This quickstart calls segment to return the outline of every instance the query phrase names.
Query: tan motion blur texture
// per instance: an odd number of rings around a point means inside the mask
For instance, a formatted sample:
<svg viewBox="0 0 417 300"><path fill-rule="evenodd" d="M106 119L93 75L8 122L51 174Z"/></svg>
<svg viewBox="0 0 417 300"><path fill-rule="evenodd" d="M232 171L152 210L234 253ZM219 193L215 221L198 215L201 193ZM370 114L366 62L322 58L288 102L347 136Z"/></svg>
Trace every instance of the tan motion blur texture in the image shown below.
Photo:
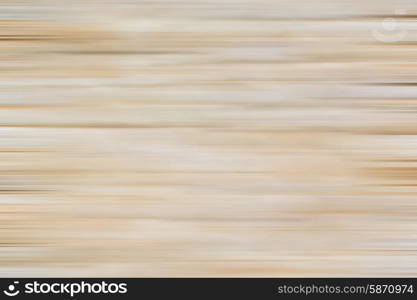
<svg viewBox="0 0 417 300"><path fill-rule="evenodd" d="M0 276L125 276L252 276L417 276L417 65L416 0L336 0L332 1L226 0L165 0L157 1L123 0L10 0L0 2Z"/></svg>

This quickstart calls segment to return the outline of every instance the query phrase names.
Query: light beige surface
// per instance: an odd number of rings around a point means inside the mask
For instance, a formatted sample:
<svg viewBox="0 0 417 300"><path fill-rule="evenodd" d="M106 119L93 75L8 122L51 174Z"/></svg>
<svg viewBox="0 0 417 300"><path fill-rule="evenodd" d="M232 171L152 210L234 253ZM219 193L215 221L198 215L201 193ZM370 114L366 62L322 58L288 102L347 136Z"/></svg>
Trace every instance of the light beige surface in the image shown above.
<svg viewBox="0 0 417 300"><path fill-rule="evenodd" d="M99 1L0 1L0 276L252 276L417 276L417 270L417 181L417 63L416 8L414 1L323 1L174 0L152 1L115 0Z"/></svg>

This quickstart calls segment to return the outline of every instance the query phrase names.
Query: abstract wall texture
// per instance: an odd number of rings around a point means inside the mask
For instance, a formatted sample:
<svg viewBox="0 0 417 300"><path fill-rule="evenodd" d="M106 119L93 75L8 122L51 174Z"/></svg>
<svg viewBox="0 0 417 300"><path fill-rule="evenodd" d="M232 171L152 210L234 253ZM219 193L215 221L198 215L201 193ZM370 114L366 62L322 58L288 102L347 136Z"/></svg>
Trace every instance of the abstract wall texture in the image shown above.
<svg viewBox="0 0 417 300"><path fill-rule="evenodd" d="M215 276L285 277L314 276L417 276L417 7L414 0L300 0L156 0L17 0L0 2L0 276L106 277Z"/></svg>

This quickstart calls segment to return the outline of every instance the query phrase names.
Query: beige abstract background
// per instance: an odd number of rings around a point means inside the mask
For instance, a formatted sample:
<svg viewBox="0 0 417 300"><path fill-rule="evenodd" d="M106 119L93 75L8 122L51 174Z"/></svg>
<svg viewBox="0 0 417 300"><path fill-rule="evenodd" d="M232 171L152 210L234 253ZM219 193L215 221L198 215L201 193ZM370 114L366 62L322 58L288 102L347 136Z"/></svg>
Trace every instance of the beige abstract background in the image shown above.
<svg viewBox="0 0 417 300"><path fill-rule="evenodd" d="M131 0L0 0L0 276L89 277L232 277L417 276L417 8L415 0L300 0L163 0L159 1Z"/></svg>

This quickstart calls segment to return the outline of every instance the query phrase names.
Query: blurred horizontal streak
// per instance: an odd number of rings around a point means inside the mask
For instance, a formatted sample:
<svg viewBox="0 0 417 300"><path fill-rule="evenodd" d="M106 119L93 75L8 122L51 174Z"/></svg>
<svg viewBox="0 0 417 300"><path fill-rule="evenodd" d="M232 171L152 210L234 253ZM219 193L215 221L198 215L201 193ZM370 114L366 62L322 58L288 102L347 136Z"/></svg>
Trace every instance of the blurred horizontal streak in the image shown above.
<svg viewBox="0 0 417 300"><path fill-rule="evenodd" d="M256 1L242 0L164 0L160 1L130 0L30 0L0 1L0 276L83 277L137 277L284 276L289 277L416 276L417 166L417 120L414 115L417 108L417 33L415 0Z"/></svg>

